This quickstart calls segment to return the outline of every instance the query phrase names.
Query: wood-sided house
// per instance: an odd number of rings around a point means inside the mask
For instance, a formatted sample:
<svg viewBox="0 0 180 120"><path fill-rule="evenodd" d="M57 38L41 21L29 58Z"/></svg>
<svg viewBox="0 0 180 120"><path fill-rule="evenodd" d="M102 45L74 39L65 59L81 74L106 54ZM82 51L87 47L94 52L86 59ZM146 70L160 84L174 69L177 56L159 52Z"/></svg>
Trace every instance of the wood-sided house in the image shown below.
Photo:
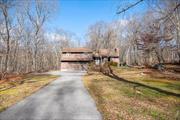
<svg viewBox="0 0 180 120"><path fill-rule="evenodd" d="M77 70L86 70L87 68L88 63L89 63L93 60L92 51L93 50L91 50L87 48L65 48L62 50L61 65L61 69L62 71Z"/></svg>
<svg viewBox="0 0 180 120"><path fill-rule="evenodd" d="M111 50L105 49L100 49L99 51L95 52L88 48L65 48L62 50L61 63L61 71L65 71L82 70L86 70L88 65L88 63L93 62L97 63L95 64L100 64L105 62L106 61L111 61L119 63L119 50L116 48L110 51Z"/></svg>
<svg viewBox="0 0 180 120"><path fill-rule="evenodd" d="M118 63L119 63L119 50L120 49L116 48L111 50L107 49L101 49L94 53L93 57L95 58L93 58L96 64L104 63L106 61L112 61Z"/></svg>

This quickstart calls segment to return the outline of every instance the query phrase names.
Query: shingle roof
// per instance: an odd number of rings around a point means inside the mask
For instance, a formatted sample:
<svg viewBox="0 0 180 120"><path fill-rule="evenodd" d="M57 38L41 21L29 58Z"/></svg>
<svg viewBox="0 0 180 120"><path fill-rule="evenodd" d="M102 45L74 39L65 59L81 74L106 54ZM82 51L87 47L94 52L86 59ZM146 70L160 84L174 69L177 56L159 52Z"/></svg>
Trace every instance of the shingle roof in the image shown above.
<svg viewBox="0 0 180 120"><path fill-rule="evenodd" d="M87 48L64 48L62 51L63 55L62 53L61 61L91 61L93 59L93 55L95 57L119 57L119 49L117 48L111 50L111 51L107 49L101 49L97 52L92 52L92 50ZM89 53L87 54L80 54L82 53ZM71 53L75 53L76 54L71 54Z"/></svg>
<svg viewBox="0 0 180 120"><path fill-rule="evenodd" d="M107 49L100 49L98 52L100 56L109 56L110 55L110 51Z"/></svg>
<svg viewBox="0 0 180 120"><path fill-rule="evenodd" d="M88 48L63 48L62 52L64 53L68 52L73 53L77 53L81 52L88 53L92 53L92 50Z"/></svg>
<svg viewBox="0 0 180 120"><path fill-rule="evenodd" d="M101 49L96 53L94 54L96 58L97 57L100 56L105 57L109 56L114 57L118 57L119 55L119 50L120 49L116 48L112 50L111 51L107 49Z"/></svg>

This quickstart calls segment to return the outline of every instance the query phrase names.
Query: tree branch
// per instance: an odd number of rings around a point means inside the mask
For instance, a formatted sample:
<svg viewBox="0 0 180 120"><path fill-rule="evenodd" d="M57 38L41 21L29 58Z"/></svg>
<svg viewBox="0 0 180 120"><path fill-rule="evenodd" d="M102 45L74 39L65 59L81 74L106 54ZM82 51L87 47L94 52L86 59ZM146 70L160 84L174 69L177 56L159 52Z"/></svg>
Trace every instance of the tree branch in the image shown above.
<svg viewBox="0 0 180 120"><path fill-rule="evenodd" d="M131 5L126 8L124 8L120 11L116 12L116 14L120 14L132 8L137 5L143 1L145 0L140 0L135 3Z"/></svg>

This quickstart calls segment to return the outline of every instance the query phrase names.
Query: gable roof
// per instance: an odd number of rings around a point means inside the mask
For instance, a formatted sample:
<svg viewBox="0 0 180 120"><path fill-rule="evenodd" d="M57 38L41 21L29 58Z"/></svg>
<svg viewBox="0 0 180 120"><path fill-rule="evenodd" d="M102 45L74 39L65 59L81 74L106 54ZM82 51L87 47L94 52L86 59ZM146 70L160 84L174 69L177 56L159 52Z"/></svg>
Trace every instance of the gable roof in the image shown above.
<svg viewBox="0 0 180 120"><path fill-rule="evenodd" d="M63 48L62 52L65 53L67 52L72 53L78 53L82 52L87 53L92 53L92 50L88 48Z"/></svg>
<svg viewBox="0 0 180 120"><path fill-rule="evenodd" d="M99 51L95 53L94 54L95 57L99 57L100 56L105 57L109 57L107 56L112 57L119 57L119 50L120 49L116 48L112 50L106 49L99 49Z"/></svg>
<svg viewBox="0 0 180 120"><path fill-rule="evenodd" d="M107 49L100 49L98 52L100 56L109 56L110 55L110 51Z"/></svg>

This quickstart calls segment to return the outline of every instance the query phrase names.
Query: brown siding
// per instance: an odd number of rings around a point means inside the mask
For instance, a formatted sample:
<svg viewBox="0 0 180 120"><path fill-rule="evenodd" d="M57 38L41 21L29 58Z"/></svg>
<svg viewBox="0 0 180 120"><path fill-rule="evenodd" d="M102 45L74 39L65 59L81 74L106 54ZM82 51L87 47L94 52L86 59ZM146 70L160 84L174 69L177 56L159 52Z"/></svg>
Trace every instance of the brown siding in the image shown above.
<svg viewBox="0 0 180 120"><path fill-rule="evenodd" d="M119 58L111 58L112 61L115 62L119 63Z"/></svg>
<svg viewBox="0 0 180 120"><path fill-rule="evenodd" d="M118 49L115 49L111 51L107 49L100 49L99 52L96 53L95 51L93 54L92 50L91 50L87 48L65 48L62 50L61 63L61 70L85 70L87 68L87 64L91 62L92 60L93 62L93 57L98 59L103 58L103 61L105 61L105 59L110 59L112 61L119 63L119 57L118 59L119 54Z"/></svg>
<svg viewBox="0 0 180 120"><path fill-rule="evenodd" d="M91 61L93 57L92 58L92 54L88 53L76 54L68 53L64 54L63 52L62 56L61 61Z"/></svg>
<svg viewBox="0 0 180 120"><path fill-rule="evenodd" d="M87 64L89 63L85 62L61 62L61 69L62 71L75 70L86 70L87 68Z"/></svg>
<svg viewBox="0 0 180 120"><path fill-rule="evenodd" d="M69 52L67 53L71 52L72 53L77 53L81 52L86 53L92 53L92 50L87 48L63 48L62 52L65 53Z"/></svg>

